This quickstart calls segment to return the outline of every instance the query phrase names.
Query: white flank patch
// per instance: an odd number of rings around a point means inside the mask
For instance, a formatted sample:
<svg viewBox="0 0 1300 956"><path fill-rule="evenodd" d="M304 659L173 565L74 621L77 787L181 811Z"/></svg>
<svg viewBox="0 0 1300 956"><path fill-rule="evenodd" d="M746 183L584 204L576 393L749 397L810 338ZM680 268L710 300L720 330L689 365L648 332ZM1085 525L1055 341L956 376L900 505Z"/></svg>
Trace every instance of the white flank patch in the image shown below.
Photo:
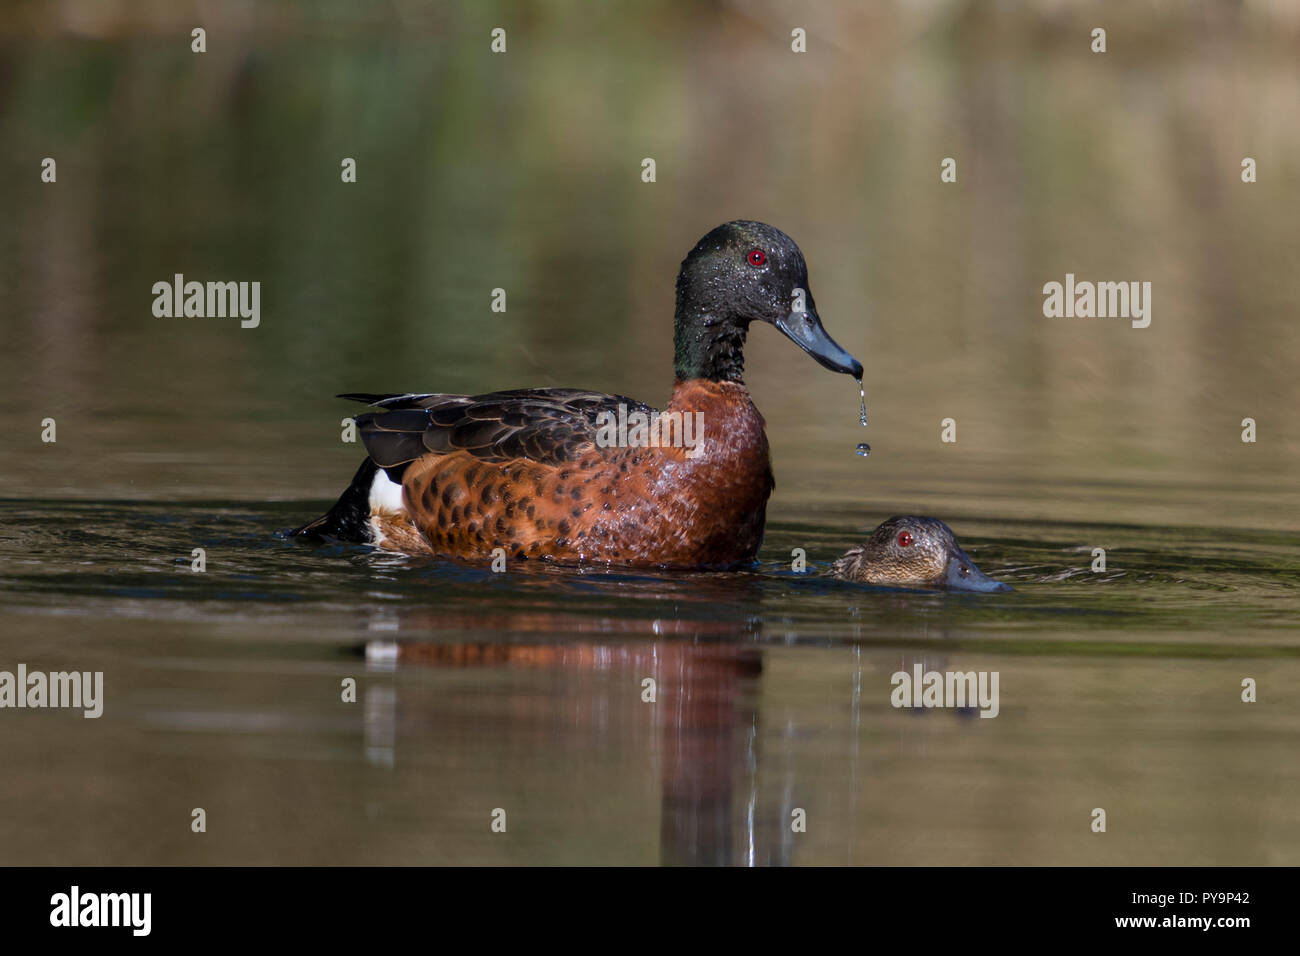
<svg viewBox="0 0 1300 956"><path fill-rule="evenodd" d="M383 470L379 470L374 477L369 497L369 507L372 514L376 512L403 513L404 509L402 485L392 481Z"/></svg>
<svg viewBox="0 0 1300 956"><path fill-rule="evenodd" d="M380 529L376 516L383 513L400 514L404 511L403 489L401 484L393 482L381 468L374 477L369 495L370 523L372 535L372 545L381 546L385 537Z"/></svg>

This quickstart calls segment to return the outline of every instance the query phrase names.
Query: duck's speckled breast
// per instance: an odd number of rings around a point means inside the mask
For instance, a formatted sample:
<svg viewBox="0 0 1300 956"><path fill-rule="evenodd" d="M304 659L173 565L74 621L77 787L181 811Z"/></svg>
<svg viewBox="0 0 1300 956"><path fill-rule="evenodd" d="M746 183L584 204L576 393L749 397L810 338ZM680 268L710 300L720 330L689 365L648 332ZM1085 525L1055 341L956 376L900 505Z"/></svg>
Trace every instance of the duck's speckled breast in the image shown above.
<svg viewBox="0 0 1300 956"><path fill-rule="evenodd" d="M622 529L639 561L679 565L727 566L754 560L762 540L766 504L774 485L763 419L743 384L697 380L678 383L667 410L696 416L702 431L702 447L694 457L677 448L659 450L653 479L646 482L645 502L636 517L645 520L640 529L629 527Z"/></svg>
<svg viewBox="0 0 1300 956"><path fill-rule="evenodd" d="M563 467L523 461L490 464L463 453L433 457L414 463L403 478L405 514L380 517L377 529L386 547L489 561L494 548L503 547L510 558L545 558L569 562L597 562L632 566L725 567L753 561L762 538L766 503L773 486L764 422L742 384L701 381L678 382L667 411L688 414L703 430L699 453L684 445L597 448Z"/></svg>

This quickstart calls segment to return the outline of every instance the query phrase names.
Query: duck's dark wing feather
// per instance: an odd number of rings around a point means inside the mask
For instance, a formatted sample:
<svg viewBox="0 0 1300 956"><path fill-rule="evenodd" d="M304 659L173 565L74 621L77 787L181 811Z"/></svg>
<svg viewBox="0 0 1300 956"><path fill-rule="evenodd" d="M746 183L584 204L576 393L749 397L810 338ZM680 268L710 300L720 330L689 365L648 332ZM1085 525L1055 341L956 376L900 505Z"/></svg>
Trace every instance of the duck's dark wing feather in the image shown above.
<svg viewBox="0 0 1300 956"><path fill-rule="evenodd" d="M523 459L553 465L571 461L592 448L602 412L617 414L620 404L630 412L652 413L652 407L627 397L567 388L541 388L503 391L476 396L412 393L397 395L350 394L338 396L381 407L386 411L363 414L355 418L369 456L396 481L409 463L428 453L444 454L463 450L488 463Z"/></svg>

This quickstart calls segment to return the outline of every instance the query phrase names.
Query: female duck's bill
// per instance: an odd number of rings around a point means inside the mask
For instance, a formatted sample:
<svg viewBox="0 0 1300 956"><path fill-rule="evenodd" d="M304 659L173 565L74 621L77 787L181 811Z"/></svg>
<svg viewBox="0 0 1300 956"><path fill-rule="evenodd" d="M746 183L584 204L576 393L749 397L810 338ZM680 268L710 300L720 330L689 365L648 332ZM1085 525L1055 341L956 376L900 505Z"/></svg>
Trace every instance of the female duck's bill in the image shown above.
<svg viewBox="0 0 1300 956"><path fill-rule="evenodd" d="M832 575L847 580L879 585L922 586L981 592L1008 592L1014 589L1009 585L992 579L981 571L959 545L951 529L939 519L915 516L895 516L878 526L863 545L851 549L835 562L831 570Z"/></svg>

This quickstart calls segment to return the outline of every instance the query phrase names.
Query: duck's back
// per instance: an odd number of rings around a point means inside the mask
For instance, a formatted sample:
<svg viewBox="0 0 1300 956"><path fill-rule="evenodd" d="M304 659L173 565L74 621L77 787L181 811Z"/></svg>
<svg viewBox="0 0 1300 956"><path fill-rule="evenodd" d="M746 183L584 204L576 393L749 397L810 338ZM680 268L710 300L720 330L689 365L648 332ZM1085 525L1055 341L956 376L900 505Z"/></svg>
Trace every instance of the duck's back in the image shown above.
<svg viewBox="0 0 1300 956"><path fill-rule="evenodd" d="M532 558L642 566L725 567L752 561L761 541L766 501L773 486L762 418L740 383L679 382L666 413L677 427L675 444L648 444L626 429L626 422L664 414L626 397L569 389L514 390L478 396L444 395L350 396L383 408L356 420L373 466L362 470L331 514L300 531L326 532L364 505L366 539L378 546L408 553L429 553L488 561L498 547L511 559Z"/></svg>

